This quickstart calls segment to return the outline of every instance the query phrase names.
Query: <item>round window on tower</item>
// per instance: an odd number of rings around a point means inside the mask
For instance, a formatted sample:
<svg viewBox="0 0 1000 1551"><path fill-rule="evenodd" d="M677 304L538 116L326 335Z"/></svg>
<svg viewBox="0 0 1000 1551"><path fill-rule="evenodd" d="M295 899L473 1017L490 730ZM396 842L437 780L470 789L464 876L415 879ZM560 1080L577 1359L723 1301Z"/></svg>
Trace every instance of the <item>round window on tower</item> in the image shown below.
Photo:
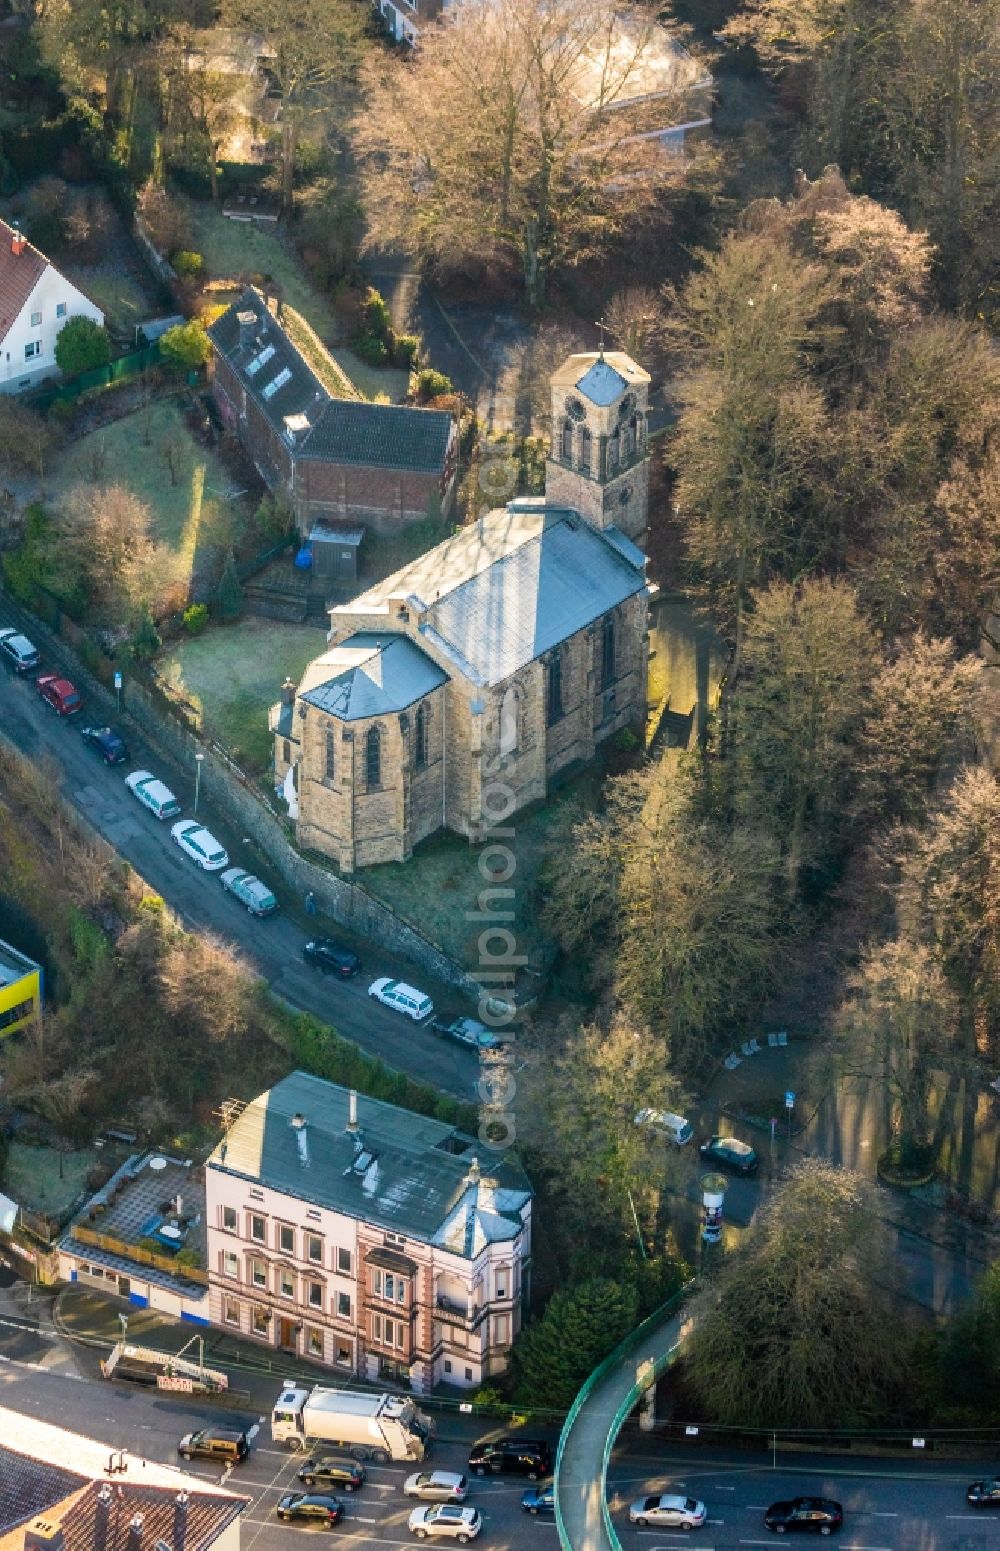
<svg viewBox="0 0 1000 1551"><path fill-rule="evenodd" d="M573 396L566 398L565 407L566 413L568 417L577 422L582 422L586 417L586 411L581 401Z"/></svg>

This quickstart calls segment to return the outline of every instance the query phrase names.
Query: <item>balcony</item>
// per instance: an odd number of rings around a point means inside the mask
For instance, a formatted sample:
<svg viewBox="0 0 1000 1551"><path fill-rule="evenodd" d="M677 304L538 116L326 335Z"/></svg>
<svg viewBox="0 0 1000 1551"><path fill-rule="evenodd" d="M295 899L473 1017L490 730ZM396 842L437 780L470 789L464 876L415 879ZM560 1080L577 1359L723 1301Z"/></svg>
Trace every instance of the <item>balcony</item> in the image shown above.
<svg viewBox="0 0 1000 1551"><path fill-rule="evenodd" d="M476 1328L487 1315L486 1306L470 1304L467 1300L460 1299L438 1292L435 1302L435 1317L442 1321L461 1324L465 1328L471 1330Z"/></svg>

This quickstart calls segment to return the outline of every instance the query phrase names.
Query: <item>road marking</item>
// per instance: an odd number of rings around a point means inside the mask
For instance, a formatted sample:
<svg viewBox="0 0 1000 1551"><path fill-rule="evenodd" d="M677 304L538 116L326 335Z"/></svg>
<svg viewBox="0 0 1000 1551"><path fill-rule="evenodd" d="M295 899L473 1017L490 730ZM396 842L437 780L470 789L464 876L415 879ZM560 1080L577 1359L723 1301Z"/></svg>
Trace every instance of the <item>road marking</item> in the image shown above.
<svg viewBox="0 0 1000 1551"><path fill-rule="evenodd" d="M1000 1522L1000 1515L985 1515L973 1512L974 1513L956 1514L951 1514L945 1515L946 1519L979 1522Z"/></svg>
<svg viewBox="0 0 1000 1551"><path fill-rule="evenodd" d="M877 1511L871 1510L869 1516L888 1518L895 1518L899 1516L898 1512ZM864 1512L864 1510L853 1510L855 1511Z"/></svg>

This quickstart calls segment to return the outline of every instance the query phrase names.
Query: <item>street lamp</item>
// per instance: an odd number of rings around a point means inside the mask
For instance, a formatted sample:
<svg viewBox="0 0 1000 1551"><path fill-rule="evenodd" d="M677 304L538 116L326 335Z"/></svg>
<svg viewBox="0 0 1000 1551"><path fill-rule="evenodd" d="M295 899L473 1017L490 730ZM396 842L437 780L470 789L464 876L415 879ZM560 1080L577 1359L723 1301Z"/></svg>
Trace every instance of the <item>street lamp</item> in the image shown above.
<svg viewBox="0 0 1000 1551"><path fill-rule="evenodd" d="M202 766L205 757L203 752L199 752L195 754L196 766L196 783L193 810L197 815L199 801Z"/></svg>

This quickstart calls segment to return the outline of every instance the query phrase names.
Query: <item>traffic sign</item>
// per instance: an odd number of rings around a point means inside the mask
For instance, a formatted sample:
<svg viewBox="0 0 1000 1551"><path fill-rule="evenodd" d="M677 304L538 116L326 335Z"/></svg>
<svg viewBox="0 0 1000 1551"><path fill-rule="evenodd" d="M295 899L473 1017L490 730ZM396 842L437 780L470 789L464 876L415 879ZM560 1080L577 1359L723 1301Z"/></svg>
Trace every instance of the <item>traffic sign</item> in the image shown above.
<svg viewBox="0 0 1000 1551"><path fill-rule="evenodd" d="M794 1091L790 1090L785 1092L785 1107L790 1110L794 1108L795 1100L796 1096Z"/></svg>
<svg viewBox="0 0 1000 1551"><path fill-rule="evenodd" d="M116 691L120 691L123 685L123 680L121 672L117 671L114 674L114 687Z"/></svg>

